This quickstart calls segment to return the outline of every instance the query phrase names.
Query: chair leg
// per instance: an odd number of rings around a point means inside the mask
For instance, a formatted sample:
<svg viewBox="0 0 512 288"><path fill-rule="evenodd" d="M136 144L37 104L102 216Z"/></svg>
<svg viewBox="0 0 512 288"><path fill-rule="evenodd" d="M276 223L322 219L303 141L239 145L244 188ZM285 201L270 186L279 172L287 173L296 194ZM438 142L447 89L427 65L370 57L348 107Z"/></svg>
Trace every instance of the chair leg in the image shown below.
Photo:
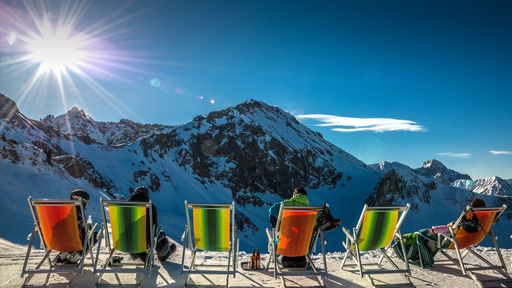
<svg viewBox="0 0 512 288"><path fill-rule="evenodd" d="M226 287L229 287L229 278L230 272L231 258L232 248L233 248L232 246L229 250L228 255L228 263L227 268L226 283Z"/></svg>
<svg viewBox="0 0 512 288"><path fill-rule="evenodd" d="M183 276L185 268L184 267L185 262L186 250L188 234L187 227L184 233L185 233L185 238L183 244L182 261L181 265L182 267L181 272L181 276Z"/></svg>
<svg viewBox="0 0 512 288"><path fill-rule="evenodd" d="M96 258L94 260L93 258L94 266L93 270L94 274L96 272L99 258L99 256L101 248L101 243L103 239L103 228L100 228L100 231L98 237L98 242L96 254ZM92 252L92 249L91 250Z"/></svg>
<svg viewBox="0 0 512 288"><path fill-rule="evenodd" d="M340 267L340 268L342 271L344 267L349 255L351 252L348 250L347 250L344 257Z"/></svg>
<svg viewBox="0 0 512 288"><path fill-rule="evenodd" d="M27 268L28 262L29 257L31 252L32 246L32 244L36 230L36 225L34 225L33 228L32 232L30 233L28 247L27 245L27 250L23 265L22 270L20 277L23 277Z"/></svg>
<svg viewBox="0 0 512 288"><path fill-rule="evenodd" d="M42 259L35 268L35 269L39 269L42 265L46 259L50 259L48 258L50 254L53 251L51 250L47 250L45 254Z"/></svg>
<svg viewBox="0 0 512 288"><path fill-rule="evenodd" d="M322 231L320 231L321 248L322 252L324 268L325 277L328 277L328 270L326 258L325 249L325 243L324 236Z"/></svg>
<svg viewBox="0 0 512 288"><path fill-rule="evenodd" d="M398 231L399 239L402 248L402 252L404 256L404 259L407 272L408 270L407 274L409 275L411 274L410 269L408 258L408 254L406 254L405 244L401 233L399 232ZM409 280L410 281L409 277L407 275L407 277Z"/></svg>
<svg viewBox="0 0 512 288"><path fill-rule="evenodd" d="M466 272L464 264L462 257L462 256L458 247L457 242L458 241L453 241L456 253L457 256L459 261L460 267L462 271L463 275L466 275Z"/></svg>
<svg viewBox="0 0 512 288"><path fill-rule="evenodd" d="M363 271L361 259L360 254L358 243L355 243L356 249L356 255L355 259L357 263L359 270L359 272L362 279L363 276Z"/></svg>
<svg viewBox="0 0 512 288"><path fill-rule="evenodd" d="M498 257L502 266L504 271L507 271L507 267L505 263L499 247L495 236L491 229L490 229L488 234L492 241L498 255Z"/></svg>
<svg viewBox="0 0 512 288"><path fill-rule="evenodd" d="M277 279L277 274L279 267L278 269L277 256L276 246L277 245L273 244L273 254L274 270L274 279ZM284 283L283 284L284 286Z"/></svg>

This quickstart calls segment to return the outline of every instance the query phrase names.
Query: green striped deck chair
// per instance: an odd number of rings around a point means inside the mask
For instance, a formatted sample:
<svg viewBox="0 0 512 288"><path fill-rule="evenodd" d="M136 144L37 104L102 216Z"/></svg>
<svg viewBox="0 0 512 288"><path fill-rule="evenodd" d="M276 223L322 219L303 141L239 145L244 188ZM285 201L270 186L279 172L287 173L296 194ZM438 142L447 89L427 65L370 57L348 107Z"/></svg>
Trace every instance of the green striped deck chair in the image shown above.
<svg viewBox="0 0 512 288"><path fill-rule="evenodd" d="M140 271L140 267L128 268L123 266L141 266L141 264L136 262L127 262L120 265L109 265L115 252L132 254L147 253L146 261L143 264L143 271L151 275L154 258L155 237L157 229L153 224L152 205L151 200L147 202L113 201L100 199L103 222L98 238L98 248L94 268L94 272L99 274L98 283L104 273L135 273ZM99 267L99 258L100 249L103 238L105 239L105 244L108 249L108 256L100 269ZM148 242L146 233L148 223L150 226L150 241Z"/></svg>
<svg viewBox="0 0 512 288"><path fill-rule="evenodd" d="M317 222L318 213L323 207L303 206L285 206L282 202L276 224L276 226L271 232L267 230L269 253L269 259L266 266L266 270L268 270L272 261L273 263L274 278L280 277L284 288L286 287L285 276L317 276L322 287L326 287L325 280L328 275L326 258L325 253L325 244L323 231L319 230L317 235L314 233ZM277 259L277 255L290 257L305 256L307 265L302 268L287 268L282 266ZM312 253L315 248L319 236L322 251L323 269L317 268L311 258Z"/></svg>
<svg viewBox="0 0 512 288"><path fill-rule="evenodd" d="M365 204L363 210L355 228L350 233L344 226L342 229L346 236L346 240L343 245L347 251L341 265L341 269L347 266L357 266L361 277L367 276L371 285L375 285L370 275L374 274L403 273L409 283L410 268L407 259L405 261L405 269L400 269L396 263L387 255L388 249L389 251L394 240L404 243L400 228L410 208L410 203L402 207L369 207ZM377 250L382 254L377 263L362 263L360 255L362 253ZM385 257L396 270L375 269L371 270L367 268L370 265L376 265L379 269ZM346 263L349 257L354 259L356 263L351 265ZM404 250L404 255L407 255Z"/></svg>
<svg viewBox="0 0 512 288"><path fill-rule="evenodd" d="M460 268L462 274L471 278L477 286L484 287L484 282L498 282L501 284L512 284L512 278L507 272L507 267L504 260L497 242L497 238L493 233L492 228L496 222L506 209L508 205L502 205L501 207L473 208L467 206L456 221L448 225L450 235L439 234L438 247L443 255ZM493 264L490 259L486 259L480 254L474 251L473 248L481 243L487 237L489 237L495 248L500 264L498 265ZM461 225L464 217L468 213L475 213L479 221L480 229L474 233L469 233L464 230ZM505 278L496 278L491 280L483 281L477 278L473 271L487 271L495 272ZM479 263L472 262L471 264L463 261L469 253L481 262ZM451 250L455 252L457 259L448 254L446 250Z"/></svg>
<svg viewBox="0 0 512 288"><path fill-rule="evenodd" d="M187 223L182 238L183 243L182 266L182 276L185 275L185 284L186 286L190 274L226 274L226 288L229 284L229 275L235 277L236 271L238 248L239 244L236 237L235 224L235 205L233 201L231 204L190 204L185 200L185 208ZM222 270L208 269L198 269L197 267L202 266L219 267L219 265L200 265L195 263L196 254L199 250L203 251L228 252L228 260L226 268ZM187 248L191 253L190 265L185 265L185 261ZM192 222L190 218L190 209L192 212Z"/></svg>
<svg viewBox="0 0 512 288"><path fill-rule="evenodd" d="M77 212L84 216L84 203L80 200L33 200L28 196L28 203L34 219L34 225L32 231L28 236L29 241L21 274L22 278L25 274L32 275L38 273L82 273L86 257L89 255L91 259L91 267L94 262L92 250L89 248L92 243L93 232L96 226L88 227L84 220L81 227L79 228ZM82 256L77 265L54 265L50 260L51 252L75 252L82 251ZM36 235L38 235L45 253L37 265L33 269L28 267L31 252L34 241ZM85 229L84 239L80 239L80 229ZM48 261L49 268L41 268L45 261ZM30 281L29 276L25 281Z"/></svg>

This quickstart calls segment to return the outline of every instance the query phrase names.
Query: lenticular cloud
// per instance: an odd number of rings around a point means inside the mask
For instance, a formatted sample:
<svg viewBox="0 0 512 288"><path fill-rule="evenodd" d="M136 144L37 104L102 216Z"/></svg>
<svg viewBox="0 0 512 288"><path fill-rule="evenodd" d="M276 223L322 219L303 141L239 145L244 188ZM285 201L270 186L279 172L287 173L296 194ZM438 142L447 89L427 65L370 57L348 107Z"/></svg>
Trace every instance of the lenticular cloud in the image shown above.
<svg viewBox="0 0 512 288"><path fill-rule="evenodd" d="M308 119L314 119L322 123L316 126L329 127L334 127L330 130L338 132L358 132L363 131L382 132L399 131L422 132L427 130L421 125L413 121L388 118L362 118L346 117L321 114L307 114L295 116L298 120Z"/></svg>

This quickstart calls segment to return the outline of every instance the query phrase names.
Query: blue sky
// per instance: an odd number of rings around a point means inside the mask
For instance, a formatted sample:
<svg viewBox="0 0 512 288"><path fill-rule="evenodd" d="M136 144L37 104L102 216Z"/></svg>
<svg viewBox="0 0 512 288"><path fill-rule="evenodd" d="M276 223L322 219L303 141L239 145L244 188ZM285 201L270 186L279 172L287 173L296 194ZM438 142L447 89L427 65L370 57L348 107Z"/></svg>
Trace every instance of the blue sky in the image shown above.
<svg viewBox="0 0 512 288"><path fill-rule="evenodd" d="M74 105L82 107L97 120L114 121L125 118L148 123L178 124L187 122L197 115L220 109L253 98L278 106L296 115L320 114L360 118L388 118L413 121L423 131L376 131L338 132L330 130L339 126L317 126L319 119L305 119L304 123L323 134L325 138L366 162L397 161L417 168L424 160L437 158L453 169L470 174L474 178L497 176L512 178L512 155L494 155L488 151L512 151L512 36L512 1L278 1L90 1L81 6L58 1L44 2L44 9L39 2L2 1L0 5L5 14L0 21L0 91L16 100L24 114L37 119L49 114L61 114ZM55 30L73 10L81 12L72 26L72 33L91 35L85 48L90 50L80 70L93 80L84 81L84 76L67 71L77 90L64 83L64 98L51 71L47 73L47 85L38 84L28 91L23 90L38 64L30 61L10 63L26 54L27 31L37 31L35 23L47 18ZM35 22L28 11L36 11Z"/></svg>

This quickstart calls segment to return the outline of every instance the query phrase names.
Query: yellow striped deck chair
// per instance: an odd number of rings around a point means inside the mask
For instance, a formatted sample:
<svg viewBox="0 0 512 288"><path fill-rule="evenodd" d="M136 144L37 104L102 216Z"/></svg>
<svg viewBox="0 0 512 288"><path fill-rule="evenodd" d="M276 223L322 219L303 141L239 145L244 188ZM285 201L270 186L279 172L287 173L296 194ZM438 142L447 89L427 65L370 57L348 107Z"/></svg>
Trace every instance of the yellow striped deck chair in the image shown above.
<svg viewBox="0 0 512 288"><path fill-rule="evenodd" d="M462 274L471 278L479 287L483 287L484 282L493 282L512 283L512 279L507 272L507 268L497 242L497 237L492 233L492 228L501 215L502 215L508 206L504 205L502 207L486 208L472 208L468 205L456 221L447 226L451 235L440 234L438 243L438 247L448 247L440 250L442 254L456 265L460 267ZM493 244L496 250L500 265L495 265L473 250L473 247L477 246L484 240L487 235ZM472 213L476 214L480 227L478 231L473 233L469 233L462 228L462 222L465 215L470 219ZM473 272L476 271L484 271L491 270L503 275L504 279L495 279L488 281L479 280ZM480 260L482 265L471 264L471 268L463 261L469 254L473 255L476 259ZM449 255L446 250L453 250L458 258L456 259Z"/></svg>
<svg viewBox="0 0 512 288"><path fill-rule="evenodd" d="M146 260L143 265L143 271L151 275L154 258L155 237L158 229L153 225L152 204L151 200L147 202L113 201L100 199L100 205L102 211L103 223L98 238L98 248L94 268L94 272L100 274L97 283L101 282L101 278L104 273L135 273L141 270L137 267L133 268L125 268L124 266L139 266L142 265L135 262L127 262L120 265L109 265L115 252L134 254L141 253L147 253ZM109 253L101 268L99 268L99 257L100 249L103 238L105 238L105 243ZM148 224L151 237L149 243L147 238Z"/></svg>
<svg viewBox="0 0 512 288"><path fill-rule="evenodd" d="M235 277L236 273L237 258L239 242L236 237L235 222L235 205L233 201L231 204L190 204L185 200L185 210L187 222L182 238L183 243L182 266L182 276L185 275L185 286L191 274L226 274L226 288L229 284L229 275ZM220 265L208 265L195 263L196 253L200 250L205 251L228 252L228 262L226 268L222 270L215 270L210 268ZM190 265L185 265L187 247L191 254ZM205 269L198 269L199 266L209 267ZM190 209L192 212L192 222L190 218Z"/></svg>
<svg viewBox="0 0 512 288"><path fill-rule="evenodd" d="M274 278L280 277L283 284L286 288L285 276L315 276L319 277L321 285L325 287L325 280L327 276L327 268L325 255L324 236L322 231L318 231L314 240L314 232L317 221L317 214L323 207L301 206L285 206L281 204L276 227L272 229L272 232L267 232L269 244L269 259L265 268L268 270L272 261L273 264ZM281 265L277 259L277 255L291 257L306 256L306 267L300 268L286 268ZM323 260L323 269L318 269L311 259L312 249L316 243L316 237L320 237Z"/></svg>
<svg viewBox="0 0 512 288"><path fill-rule="evenodd" d="M393 240L400 241L404 248L403 240L400 228L408 212L410 205L408 204L402 207L369 207L365 204L363 210L355 228L352 229L352 233L343 226L342 229L346 236L346 241L342 243L346 250L344 258L341 265L341 269L351 266L357 266L361 277L367 276L371 285L374 285L373 280L370 275L374 274L403 273L407 281L410 283L409 275L410 271L407 255L404 250L405 259L405 269L400 269L396 263L386 253L391 247ZM374 251L379 250L382 254L377 263L367 263L363 264L360 256L362 252ZM395 269L391 270L379 269L384 258L386 258ZM355 260L356 264L345 264L349 257ZM368 269L368 265L377 265L378 269Z"/></svg>
<svg viewBox="0 0 512 288"><path fill-rule="evenodd" d="M79 227L77 213L79 210L84 217L84 206L82 200L33 200L29 196L28 203L33 216L34 222L33 230L28 236L29 241L21 273L22 278L26 274L32 275L38 273L60 273L65 272L74 273L82 273L86 257L89 255L91 259L91 265L94 261L92 250L87 248L90 247L95 226L88 228L84 218L83 224L82 222L83 227ZM76 252L81 250L82 256L77 265L54 265L50 260L50 256L52 252ZM36 235L38 235L45 252L42 258L35 268L28 268L28 263L34 240ZM80 239L80 229L87 231L84 240ZM41 269L41 267L47 259L49 268L45 269Z"/></svg>

